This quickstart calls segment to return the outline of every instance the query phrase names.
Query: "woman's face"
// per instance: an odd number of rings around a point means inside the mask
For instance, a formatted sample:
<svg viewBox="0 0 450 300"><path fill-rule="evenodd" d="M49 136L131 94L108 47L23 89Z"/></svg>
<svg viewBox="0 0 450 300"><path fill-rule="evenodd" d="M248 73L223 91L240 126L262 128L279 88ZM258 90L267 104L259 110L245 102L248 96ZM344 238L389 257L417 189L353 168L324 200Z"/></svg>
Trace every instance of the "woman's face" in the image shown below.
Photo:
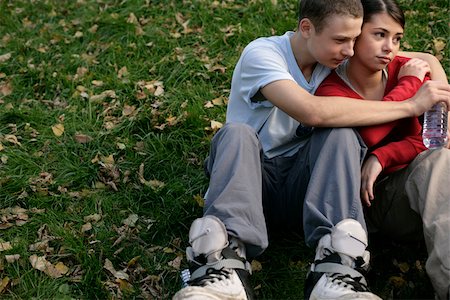
<svg viewBox="0 0 450 300"><path fill-rule="evenodd" d="M404 31L401 25L386 13L380 13L372 16L370 20L363 24L361 34L356 41L354 49L355 51L354 58L371 70L376 71L384 69L394 58L398 53L400 46L400 41L403 36Z"/></svg>

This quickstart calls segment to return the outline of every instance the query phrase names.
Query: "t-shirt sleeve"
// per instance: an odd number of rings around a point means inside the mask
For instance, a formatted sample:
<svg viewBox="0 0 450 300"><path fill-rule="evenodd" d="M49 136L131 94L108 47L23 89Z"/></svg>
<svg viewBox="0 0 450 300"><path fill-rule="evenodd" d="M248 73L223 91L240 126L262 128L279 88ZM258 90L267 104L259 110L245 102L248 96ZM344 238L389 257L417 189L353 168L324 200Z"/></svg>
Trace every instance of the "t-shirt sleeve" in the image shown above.
<svg viewBox="0 0 450 300"><path fill-rule="evenodd" d="M245 101L250 107L255 108L259 106L270 107L274 106L258 91L268 84L280 80L290 80L295 81L289 71L287 63L281 52L276 49L266 46L261 46L259 47L251 47L245 51L241 59L238 72L241 82L241 93L243 96Z"/></svg>

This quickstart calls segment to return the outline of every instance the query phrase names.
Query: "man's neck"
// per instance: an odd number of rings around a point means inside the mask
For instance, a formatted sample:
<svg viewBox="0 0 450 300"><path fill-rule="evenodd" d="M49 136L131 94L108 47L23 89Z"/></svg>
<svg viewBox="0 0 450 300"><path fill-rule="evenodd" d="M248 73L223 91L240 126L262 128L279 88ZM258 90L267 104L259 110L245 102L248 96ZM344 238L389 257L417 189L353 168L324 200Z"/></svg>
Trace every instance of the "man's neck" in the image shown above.
<svg viewBox="0 0 450 300"><path fill-rule="evenodd" d="M290 38L290 42L293 53L296 60L297 64L306 80L309 81L311 77L317 62L313 56L309 52L306 46L306 42L301 36L300 32L295 32L293 36Z"/></svg>

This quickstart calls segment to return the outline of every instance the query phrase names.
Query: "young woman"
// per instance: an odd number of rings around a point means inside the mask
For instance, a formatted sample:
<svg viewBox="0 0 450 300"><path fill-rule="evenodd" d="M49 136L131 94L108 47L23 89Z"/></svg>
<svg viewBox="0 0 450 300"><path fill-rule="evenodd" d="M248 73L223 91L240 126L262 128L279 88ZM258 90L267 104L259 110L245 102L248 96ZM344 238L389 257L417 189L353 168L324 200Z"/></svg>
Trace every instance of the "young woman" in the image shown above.
<svg viewBox="0 0 450 300"><path fill-rule="evenodd" d="M450 276L450 237L446 232L450 227L450 190L447 182L450 174L450 150L427 151L421 140L421 126L417 118L408 118L375 126L361 127L357 129L368 148L368 153L362 167L361 199L366 206L366 217L369 231L378 231L395 238L405 240L420 236L422 224L429 256L426 267L428 273L439 298L448 299ZM427 78L427 74L430 70L428 64L420 60L397 56L404 30L405 20L402 11L394 0L362 0L364 11L364 20L361 33L354 45L355 55L328 76L317 90L316 95L329 96L333 95L362 99L377 99L381 101L402 101L412 96Z"/></svg>

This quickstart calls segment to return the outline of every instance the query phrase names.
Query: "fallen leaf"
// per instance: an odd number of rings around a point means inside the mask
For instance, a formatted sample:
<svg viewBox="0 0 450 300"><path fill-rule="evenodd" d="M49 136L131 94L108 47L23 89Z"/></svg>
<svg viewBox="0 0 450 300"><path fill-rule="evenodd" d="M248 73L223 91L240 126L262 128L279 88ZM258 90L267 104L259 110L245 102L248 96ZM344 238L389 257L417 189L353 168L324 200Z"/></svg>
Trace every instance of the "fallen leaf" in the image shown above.
<svg viewBox="0 0 450 300"><path fill-rule="evenodd" d="M64 275L68 273L69 269L66 265L63 264L65 263L59 262L55 265L55 269L59 271L60 273Z"/></svg>
<svg viewBox="0 0 450 300"><path fill-rule="evenodd" d="M102 216L99 214L93 214L91 215L85 216L84 218L84 222L93 222L95 223L101 220Z"/></svg>
<svg viewBox="0 0 450 300"><path fill-rule="evenodd" d="M45 256L39 257L37 255L33 255L29 257L29 260L33 268L43 272L52 278L58 278L62 277L63 274L52 264L45 259Z"/></svg>
<svg viewBox="0 0 450 300"><path fill-rule="evenodd" d="M210 124L212 130L217 130L223 127L223 124L222 123L217 121L211 120L211 124L210 122L211 126Z"/></svg>
<svg viewBox="0 0 450 300"><path fill-rule="evenodd" d="M21 146L21 144L18 140L17 136L10 134L8 134L4 136L4 141L6 141L13 144Z"/></svg>
<svg viewBox="0 0 450 300"><path fill-rule="evenodd" d="M0 242L0 252L10 250L12 249L11 243L9 242Z"/></svg>
<svg viewBox="0 0 450 300"><path fill-rule="evenodd" d="M0 294L4 293L6 291L10 284L10 280L9 277L4 277L0 282Z"/></svg>
<svg viewBox="0 0 450 300"><path fill-rule="evenodd" d="M177 256L175 259L169 262L168 261L168 265L172 267L177 270L179 270L181 265L182 260L182 256Z"/></svg>
<svg viewBox="0 0 450 300"><path fill-rule="evenodd" d="M6 258L7 263L12 263L19 260L20 258L20 254L15 254L13 255L5 255L5 260Z"/></svg>
<svg viewBox="0 0 450 300"><path fill-rule="evenodd" d="M203 197L200 195L198 194L194 196L194 199L199 206L200 207L204 207L205 203L205 201Z"/></svg>
<svg viewBox="0 0 450 300"><path fill-rule="evenodd" d="M11 94L12 94L13 89L11 83L9 82L0 82L0 96L7 96Z"/></svg>
<svg viewBox="0 0 450 300"><path fill-rule="evenodd" d="M92 224L90 223L85 223L87 224L83 224L81 230L83 233L91 230L92 228Z"/></svg>
<svg viewBox="0 0 450 300"><path fill-rule="evenodd" d="M402 277L398 276L392 276L389 278L389 282L397 288L400 288L406 285L408 283Z"/></svg>
<svg viewBox="0 0 450 300"><path fill-rule="evenodd" d="M11 57L11 53L8 53L0 55L0 63L2 63L10 59Z"/></svg>
<svg viewBox="0 0 450 300"><path fill-rule="evenodd" d="M57 124L51 127L52 130L55 136L59 137L60 136L64 133L64 125L60 123L58 124Z"/></svg>
<svg viewBox="0 0 450 300"><path fill-rule="evenodd" d="M262 265L259 261L255 260L252 260L251 265L252 271L257 272L262 270Z"/></svg>
<svg viewBox="0 0 450 300"><path fill-rule="evenodd" d="M436 53L440 53L444 48L445 50L446 45L445 41L443 39L439 38L434 38L433 41L434 48Z"/></svg>
<svg viewBox="0 0 450 300"><path fill-rule="evenodd" d="M137 222L139 218L137 214L130 214L127 218L122 221L123 224L128 226L131 227L135 227Z"/></svg>
<svg viewBox="0 0 450 300"><path fill-rule="evenodd" d="M112 263L109 259L105 258L104 268L107 270L117 279L122 279L127 280L129 279L129 275L126 272L122 271L116 271Z"/></svg>
<svg viewBox="0 0 450 300"><path fill-rule="evenodd" d="M141 163L140 167L139 168L138 176L141 183L152 188L154 190L158 190L164 187L165 185L165 183L158 180L151 180L147 181L144 177L144 163Z"/></svg>
<svg viewBox="0 0 450 300"><path fill-rule="evenodd" d="M90 142L94 139L88 135L82 134L75 134L74 137L75 141L81 144L85 144Z"/></svg>

